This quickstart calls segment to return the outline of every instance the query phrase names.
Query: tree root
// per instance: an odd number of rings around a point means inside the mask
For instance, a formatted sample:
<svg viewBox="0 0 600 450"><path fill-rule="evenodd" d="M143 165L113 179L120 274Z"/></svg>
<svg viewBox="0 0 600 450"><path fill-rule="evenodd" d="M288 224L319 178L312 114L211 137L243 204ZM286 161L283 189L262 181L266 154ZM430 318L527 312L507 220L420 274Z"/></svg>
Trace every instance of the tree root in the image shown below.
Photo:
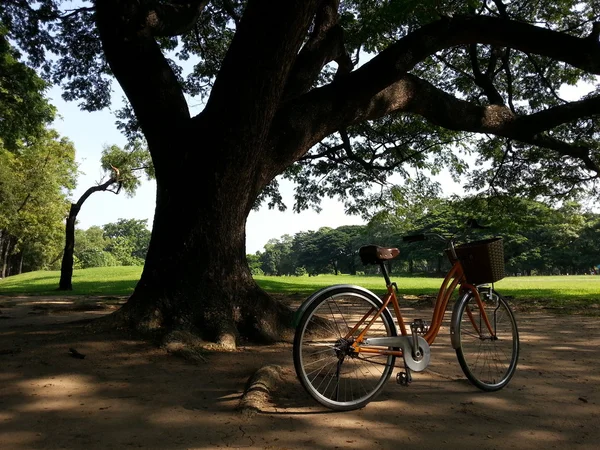
<svg viewBox="0 0 600 450"><path fill-rule="evenodd" d="M241 399L237 408L243 416L248 418L252 417L261 411L266 403L269 401L270 395L276 388L278 384L282 381L283 369L277 365L268 365L263 367L256 371L252 377L248 381Z"/></svg>

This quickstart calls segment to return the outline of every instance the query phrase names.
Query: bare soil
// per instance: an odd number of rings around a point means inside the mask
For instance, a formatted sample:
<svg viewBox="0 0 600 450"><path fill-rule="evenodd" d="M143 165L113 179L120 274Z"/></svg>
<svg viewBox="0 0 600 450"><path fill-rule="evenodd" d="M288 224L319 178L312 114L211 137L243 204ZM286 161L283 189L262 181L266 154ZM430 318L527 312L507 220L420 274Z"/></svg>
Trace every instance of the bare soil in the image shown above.
<svg viewBox="0 0 600 450"><path fill-rule="evenodd" d="M299 448L404 449L546 449L557 448L600 449L600 329L598 316L562 315L546 310L516 311L521 335L521 353L517 373L509 385L497 393L483 393L468 383L463 375L444 329L432 348L432 362L426 372L415 374L411 386L399 386L392 378L379 398L359 411L338 413L322 408L304 392L295 376L290 343L267 346L243 346L234 352L209 352L193 361L119 330L97 333L89 325L89 320L108 313L119 306L115 299L92 299L25 297L0 297L0 450L51 449L206 449L219 448L294 449ZM254 376L264 366L274 384L265 387ZM428 319L431 311L416 303L411 313ZM250 398L253 409L239 409ZM255 384L250 394L244 395L250 382Z"/></svg>

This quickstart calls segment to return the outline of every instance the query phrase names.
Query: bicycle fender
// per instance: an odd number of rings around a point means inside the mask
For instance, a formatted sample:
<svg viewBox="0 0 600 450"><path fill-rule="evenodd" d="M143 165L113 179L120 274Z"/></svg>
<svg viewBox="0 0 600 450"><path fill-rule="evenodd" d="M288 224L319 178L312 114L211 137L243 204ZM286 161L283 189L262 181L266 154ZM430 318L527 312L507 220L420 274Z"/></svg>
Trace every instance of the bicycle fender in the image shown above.
<svg viewBox="0 0 600 450"><path fill-rule="evenodd" d="M336 290L344 290L351 289L360 291L363 294L375 300L381 304L381 299L377 295L365 288L357 285L340 284L328 286L317 291L310 295L300 306L295 313L292 324L293 328L297 327L302 316L314 301L321 296L329 294Z"/></svg>
<svg viewBox="0 0 600 450"><path fill-rule="evenodd" d="M472 293L468 291L457 301L455 303L453 307L450 326L450 332L451 344L454 350L460 347L460 338L456 331L461 319L459 315L460 308L463 303L468 301Z"/></svg>

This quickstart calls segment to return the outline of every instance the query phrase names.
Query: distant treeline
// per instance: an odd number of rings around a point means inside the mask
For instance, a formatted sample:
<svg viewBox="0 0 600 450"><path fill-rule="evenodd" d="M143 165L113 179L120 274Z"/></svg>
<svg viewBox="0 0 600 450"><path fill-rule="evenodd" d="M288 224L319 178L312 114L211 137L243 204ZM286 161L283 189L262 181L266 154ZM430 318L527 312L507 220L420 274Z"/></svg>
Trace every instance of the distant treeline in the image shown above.
<svg viewBox="0 0 600 450"><path fill-rule="evenodd" d="M444 246L441 241L431 240L408 244L402 241L402 236L428 231L446 234L458 231L470 216L491 227L484 232L470 233L467 240L477 240L495 236L503 237L506 272L513 275L552 274L582 274L598 272L600 264L600 214L585 212L578 203L569 203L555 209L539 202L510 199L463 198L428 200L426 204L414 204L376 215L367 226L344 226L297 233L293 236L286 235L269 241L262 252L246 256L253 274L266 275L298 275L375 273L377 267L363 266L357 252L361 245L370 244L401 248L400 256L389 264L392 272L437 275L448 269L449 265L444 253Z"/></svg>

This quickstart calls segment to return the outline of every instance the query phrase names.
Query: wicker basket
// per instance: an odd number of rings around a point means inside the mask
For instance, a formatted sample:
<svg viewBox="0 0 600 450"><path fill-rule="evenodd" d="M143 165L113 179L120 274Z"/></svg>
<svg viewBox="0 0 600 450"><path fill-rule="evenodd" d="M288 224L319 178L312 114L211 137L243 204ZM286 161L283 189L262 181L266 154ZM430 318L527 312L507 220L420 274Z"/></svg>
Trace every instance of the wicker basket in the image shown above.
<svg viewBox="0 0 600 450"><path fill-rule="evenodd" d="M505 277L505 272L503 246L502 238L494 238L485 240L470 242L455 247L456 253L462 265L467 281L473 285L495 282Z"/></svg>

